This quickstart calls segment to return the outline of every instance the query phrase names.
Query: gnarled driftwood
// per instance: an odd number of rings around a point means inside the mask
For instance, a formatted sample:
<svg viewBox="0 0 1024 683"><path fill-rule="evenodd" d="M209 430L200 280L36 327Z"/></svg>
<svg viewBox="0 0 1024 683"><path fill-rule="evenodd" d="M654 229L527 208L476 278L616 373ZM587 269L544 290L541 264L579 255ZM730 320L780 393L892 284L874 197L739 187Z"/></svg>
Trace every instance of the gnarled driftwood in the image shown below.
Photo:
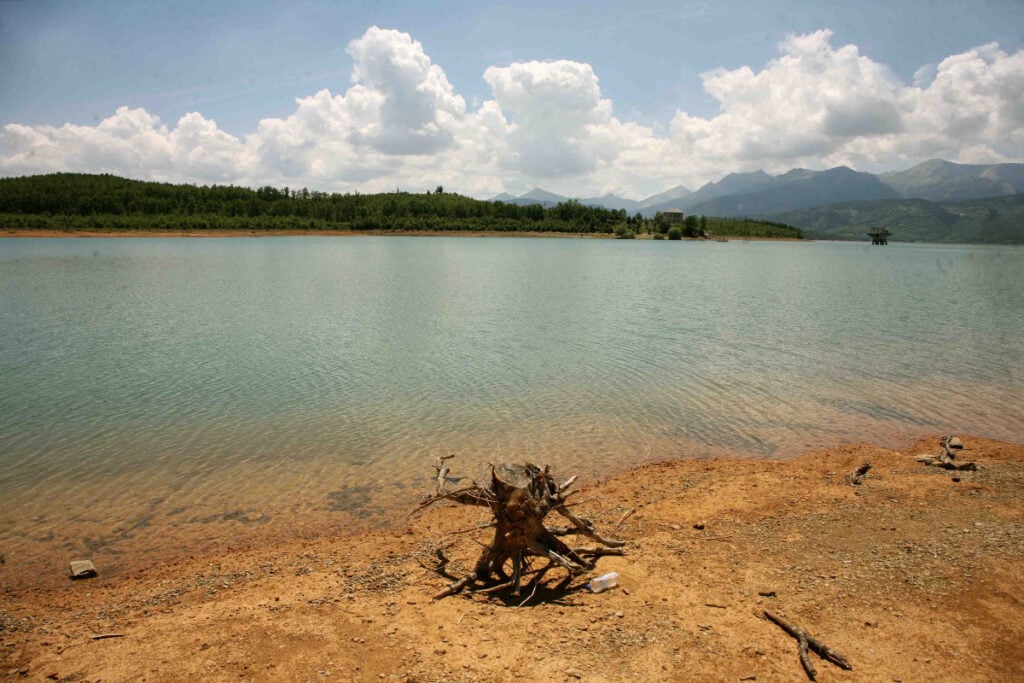
<svg viewBox="0 0 1024 683"><path fill-rule="evenodd" d="M594 567L594 557L621 553L626 542L601 535L590 520L577 516L568 506L569 489L576 480L575 476L558 485L547 467L542 469L532 463L492 465L490 485L484 487L473 482L470 486L448 491L448 484L453 481L446 463L452 456L443 456L436 461L435 491L416 511L441 500L450 500L458 503L486 507L493 513L494 536L490 545L485 547L472 572L436 595L434 600L457 593L475 584L480 584L473 592L492 592L511 587L513 595L519 596L524 575L528 572L531 558L542 558L548 563L536 572L529 585L534 591L547 570L558 567L566 570L571 577ZM604 547L571 547L558 537L570 534L585 536ZM550 530L544 526L544 518L553 511L572 523L568 529Z"/></svg>

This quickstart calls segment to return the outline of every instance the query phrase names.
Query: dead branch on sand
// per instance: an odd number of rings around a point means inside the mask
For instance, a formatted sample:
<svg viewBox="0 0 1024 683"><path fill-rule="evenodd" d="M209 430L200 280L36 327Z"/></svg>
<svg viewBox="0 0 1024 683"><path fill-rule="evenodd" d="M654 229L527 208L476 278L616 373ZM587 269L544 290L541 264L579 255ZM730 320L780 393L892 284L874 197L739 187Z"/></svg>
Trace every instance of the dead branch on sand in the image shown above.
<svg viewBox="0 0 1024 683"><path fill-rule="evenodd" d="M845 657L807 633L801 628L770 612L765 609L764 616L779 626L798 641L799 654L801 663L809 679L815 682L817 673L810 660L808 652L808 647L823 658L835 664L845 670L853 670L852 666Z"/></svg>

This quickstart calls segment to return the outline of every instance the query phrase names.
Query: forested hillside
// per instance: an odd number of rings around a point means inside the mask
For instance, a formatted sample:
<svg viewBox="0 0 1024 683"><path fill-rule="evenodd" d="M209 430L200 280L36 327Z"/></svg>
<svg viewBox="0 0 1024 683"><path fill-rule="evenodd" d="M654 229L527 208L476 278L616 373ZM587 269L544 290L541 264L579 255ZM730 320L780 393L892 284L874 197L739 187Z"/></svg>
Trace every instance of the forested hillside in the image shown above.
<svg viewBox="0 0 1024 683"><path fill-rule="evenodd" d="M910 241L1009 244L1024 244L1024 193L1006 196L958 202L932 202L920 199L902 199L839 203L813 207L774 216L775 219L800 226L812 238L826 239L864 240L868 230L875 226L886 226L893 234L889 241Z"/></svg>
<svg viewBox="0 0 1024 683"><path fill-rule="evenodd" d="M0 180L0 222L7 228L116 229L228 230L232 229L367 230L457 230L611 232L618 223L626 222L625 212L566 203L552 209L480 201L442 191L426 194L393 193L369 195L353 194L330 194L302 189L263 187L256 190L231 186L196 186L134 181L108 175L54 174Z"/></svg>
<svg viewBox="0 0 1024 683"><path fill-rule="evenodd" d="M643 232L667 232L664 222L617 210L566 201L551 207L478 200L443 191L443 187L428 193L342 194L266 186L255 190L231 186L198 186L136 181L109 175L57 174L0 179L0 229L87 231L167 230L174 231L220 230L323 230L466 231L604 233L628 236ZM800 237L799 230L781 224L756 221L715 221L707 219L706 229L718 235L739 235Z"/></svg>

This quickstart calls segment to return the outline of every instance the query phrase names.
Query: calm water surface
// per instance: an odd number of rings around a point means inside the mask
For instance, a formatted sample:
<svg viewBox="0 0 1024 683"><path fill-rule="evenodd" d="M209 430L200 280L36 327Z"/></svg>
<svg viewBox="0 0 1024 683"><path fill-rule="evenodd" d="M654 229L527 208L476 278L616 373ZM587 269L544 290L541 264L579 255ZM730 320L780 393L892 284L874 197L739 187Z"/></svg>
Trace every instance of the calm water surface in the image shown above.
<svg viewBox="0 0 1024 683"><path fill-rule="evenodd" d="M1024 249L1011 247L742 242L716 243L504 238L362 237L243 239L0 239L0 549L8 579L61 568L71 556L88 556L116 570L141 560L268 538L382 523L411 508L428 488L432 461L439 454L457 452L456 470L481 476L489 461L529 459L592 478L651 460L711 456L780 457L856 439L899 445L915 434L955 431L1024 442Z"/></svg>

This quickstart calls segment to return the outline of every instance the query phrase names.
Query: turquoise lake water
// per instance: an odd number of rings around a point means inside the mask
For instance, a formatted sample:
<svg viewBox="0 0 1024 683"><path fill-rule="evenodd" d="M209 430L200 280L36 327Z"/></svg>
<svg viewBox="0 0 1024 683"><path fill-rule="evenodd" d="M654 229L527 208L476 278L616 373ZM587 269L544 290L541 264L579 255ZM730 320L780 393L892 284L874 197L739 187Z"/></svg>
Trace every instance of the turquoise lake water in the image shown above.
<svg viewBox="0 0 1024 683"><path fill-rule="evenodd" d="M456 453L455 470L479 477L489 462L529 459L590 480L652 460L722 456L781 457L854 440L899 446L915 435L956 432L1024 442L1024 252L1022 248L944 245L754 242L708 243L557 239L426 237L286 237L277 238L0 239L0 548L8 575L50 571L78 555L125 567L143 557L186 554L217 546L384 523L411 509L430 487L431 464L439 454Z"/></svg>

